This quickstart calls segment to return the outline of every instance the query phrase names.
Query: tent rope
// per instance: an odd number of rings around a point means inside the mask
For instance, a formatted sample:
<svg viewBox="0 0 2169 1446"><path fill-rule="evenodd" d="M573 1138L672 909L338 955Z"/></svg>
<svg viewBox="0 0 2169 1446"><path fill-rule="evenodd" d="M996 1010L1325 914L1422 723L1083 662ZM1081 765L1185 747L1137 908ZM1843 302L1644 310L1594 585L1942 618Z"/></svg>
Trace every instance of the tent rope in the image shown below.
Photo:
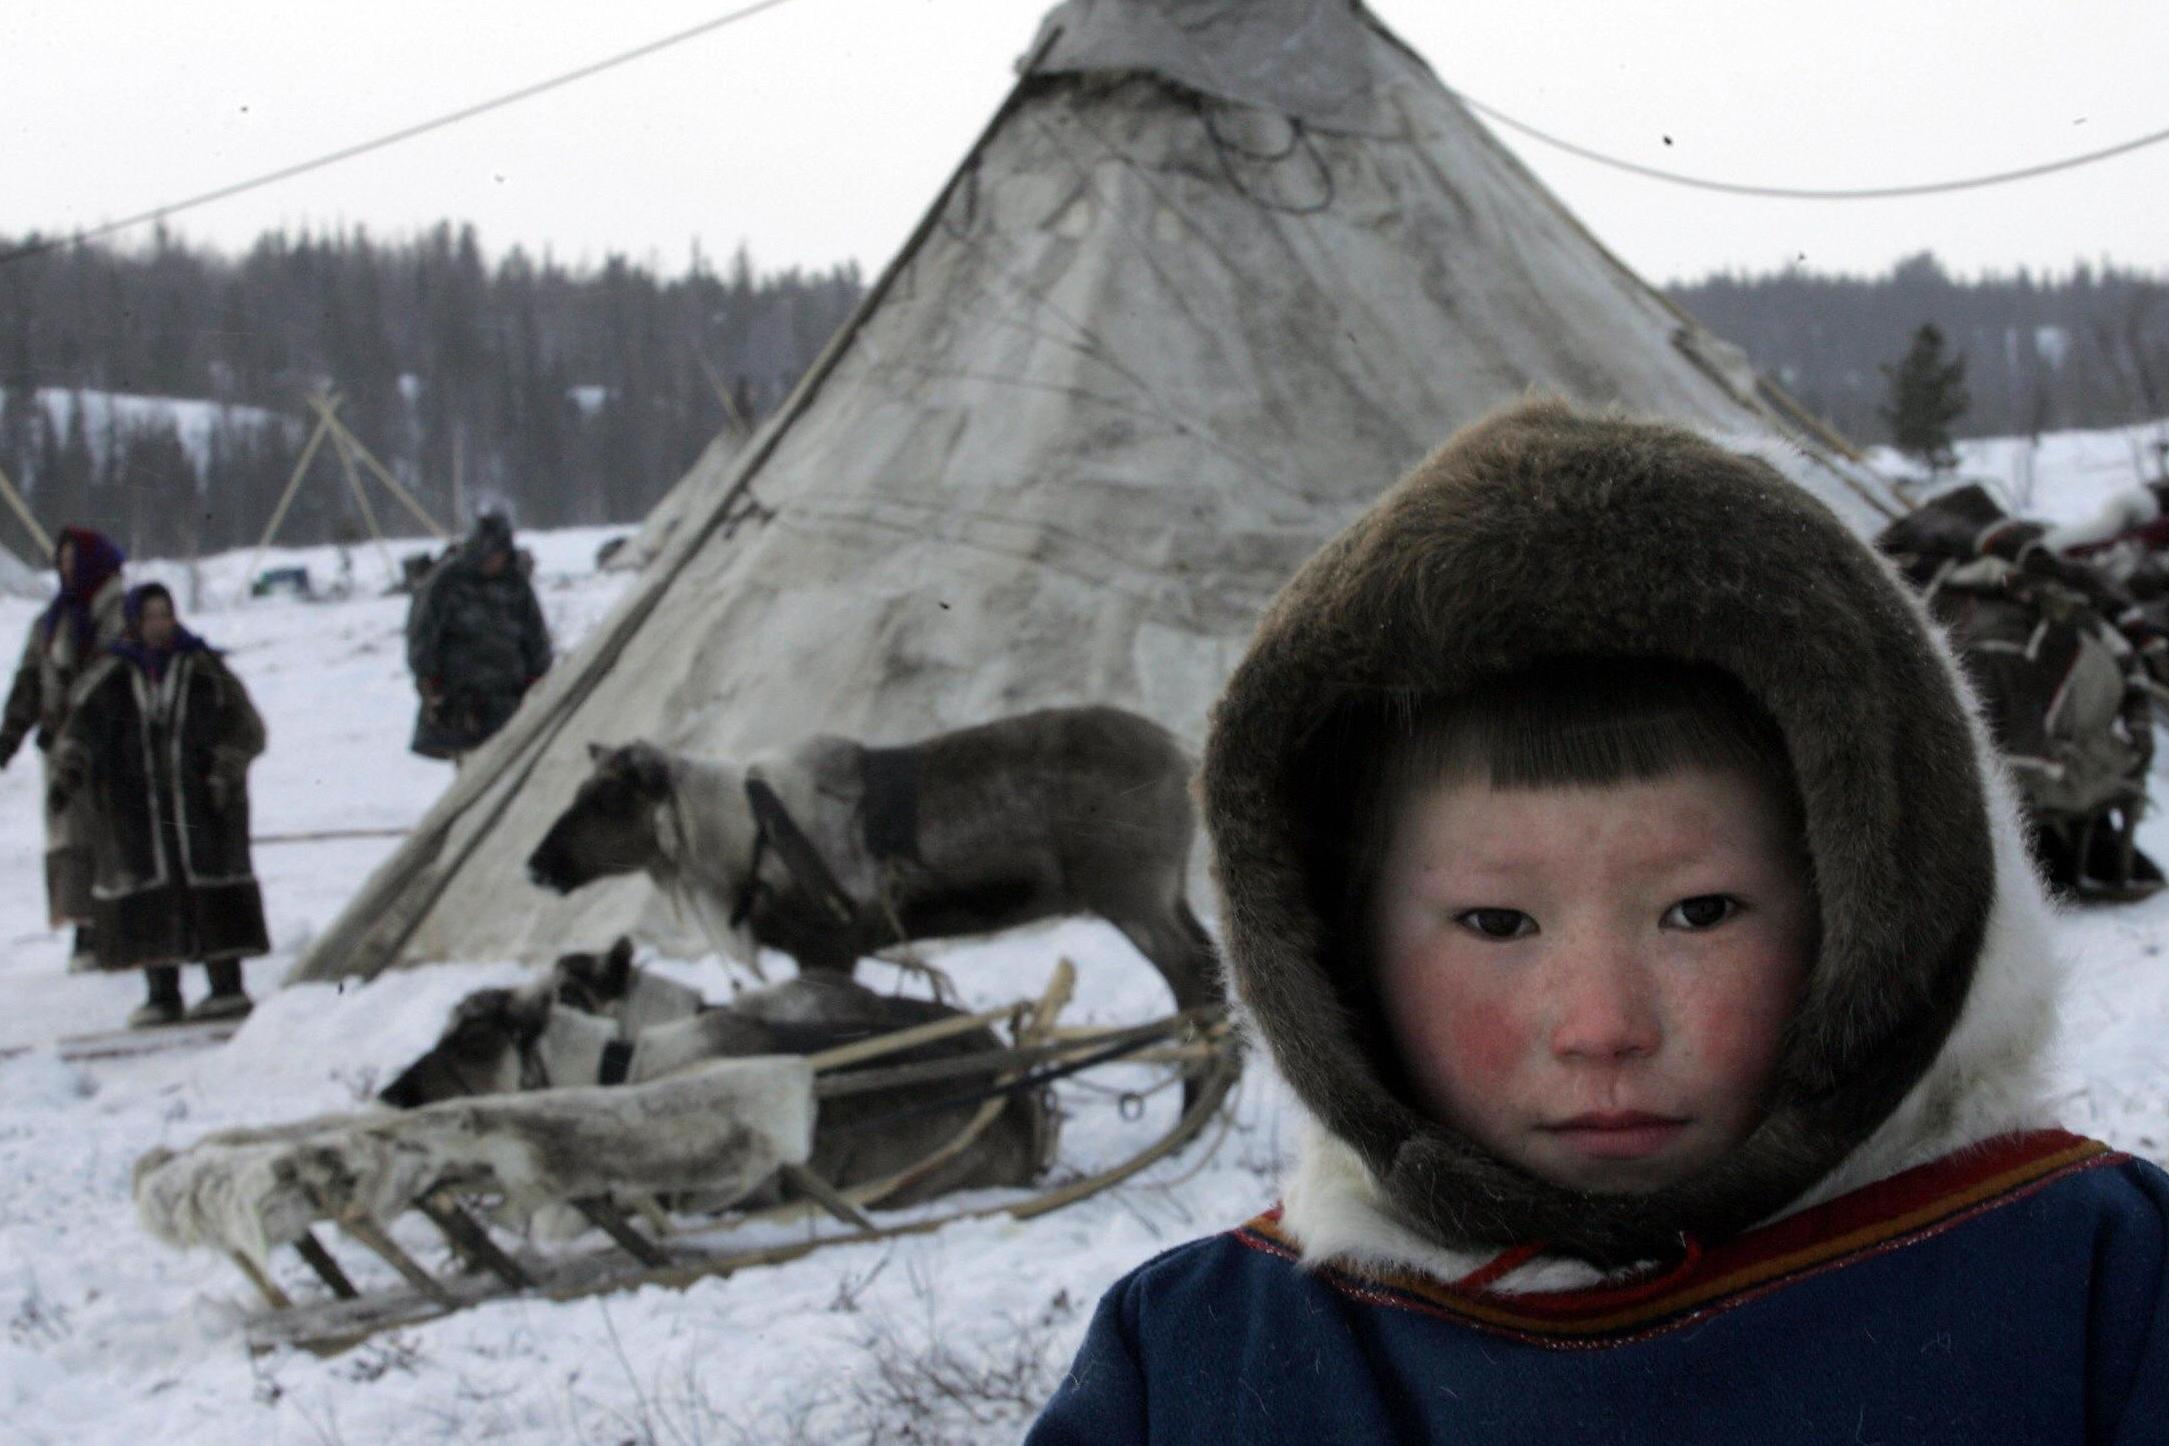
<svg viewBox="0 0 2169 1446"><path fill-rule="evenodd" d="M81 244L299 176L445 128L549 92L646 57L785 4L788 0L758 0L751 4L661 38L472 105L298 163L120 219L54 237L34 240L0 253L0 264L20 261Z"/></svg>
<svg viewBox="0 0 2169 1446"><path fill-rule="evenodd" d="M1457 101L1486 118L1537 141L1589 161L1643 177L1699 190L1761 198L1839 201L1890 199L1934 195L2006 184L2073 169L2169 141L2169 129L2158 130L2127 141L2057 160L1960 179L1883 187L1819 189L1728 182L1666 170L1600 152L1546 132L1503 113L1454 88L1446 87Z"/></svg>
<svg viewBox="0 0 2169 1446"><path fill-rule="evenodd" d="M1319 214L1330 209L1336 200L1337 188L1334 175L1302 121L1295 117L1288 117L1291 128L1291 143L1278 155L1261 154L1235 144L1223 135L1213 117L1213 110L1199 97L1192 97L1193 108L1213 146L1221 172L1230 187L1260 209L1297 217ZM1299 147L1306 153L1317 170L1323 186L1323 195L1315 202L1299 205L1261 196L1239 176L1230 155L1258 163L1273 163L1292 155Z"/></svg>
<svg viewBox="0 0 2169 1446"><path fill-rule="evenodd" d="M1222 148L1245 159L1262 163L1278 162L1293 154L1306 138L1306 128L1300 117L1284 116L1290 128L1289 140L1285 146L1274 152L1255 151L1236 143L1221 134L1213 117L1216 111L1226 107L1215 99L1201 94L1192 95L1193 109L1199 114L1208 131ZM1259 110L1254 107L1242 107L1259 114L1279 114Z"/></svg>

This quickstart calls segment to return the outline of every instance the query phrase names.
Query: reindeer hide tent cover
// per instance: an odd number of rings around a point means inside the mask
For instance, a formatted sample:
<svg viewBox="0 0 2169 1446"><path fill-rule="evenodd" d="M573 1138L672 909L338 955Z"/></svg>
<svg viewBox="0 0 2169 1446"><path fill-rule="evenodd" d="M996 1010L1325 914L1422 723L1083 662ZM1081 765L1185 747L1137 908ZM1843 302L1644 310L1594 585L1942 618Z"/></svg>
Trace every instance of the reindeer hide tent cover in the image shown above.
<svg viewBox="0 0 2169 1446"><path fill-rule="evenodd" d="M668 500L684 512L614 612L550 677L317 943L293 977L317 981L430 960L541 956L631 928L667 948L705 949L643 878L617 879L556 900L527 884L521 863L588 771L587 743L644 737L694 753L737 758L823 731L891 744L1040 705L1110 702L1150 714L1192 741L1263 605L1303 559L1454 429L1532 389L1675 419L1772 460L1866 535L1900 510L1857 456L1615 259L1355 0L1072 0L1050 13L1011 93L909 240L792 396L742 448L714 447Z"/></svg>

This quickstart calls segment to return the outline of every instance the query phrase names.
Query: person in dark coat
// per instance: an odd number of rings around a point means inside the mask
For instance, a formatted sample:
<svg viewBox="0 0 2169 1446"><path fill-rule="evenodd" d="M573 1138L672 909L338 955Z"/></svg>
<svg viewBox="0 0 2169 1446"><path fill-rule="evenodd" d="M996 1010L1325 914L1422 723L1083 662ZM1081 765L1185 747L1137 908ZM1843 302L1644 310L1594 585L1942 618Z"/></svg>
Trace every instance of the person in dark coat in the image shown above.
<svg viewBox="0 0 2169 1446"><path fill-rule="evenodd" d="M123 628L124 554L113 542L95 530L72 527L62 531L53 556L60 589L51 604L32 625L0 719L0 768L4 768L29 736L46 760L46 794L50 798L52 778L49 749L64 724L75 680L119 636ZM70 969L94 968L91 884L94 863L82 808L46 812L45 876L51 926L76 925Z"/></svg>
<svg viewBox="0 0 2169 1446"><path fill-rule="evenodd" d="M408 660L421 700L411 747L419 755L457 760L500 730L516 710L523 695L551 665L551 642L542 610L514 546L511 528L502 515L485 513L457 552L436 568L414 598L407 625Z"/></svg>
<svg viewBox="0 0 2169 1446"><path fill-rule="evenodd" d="M83 799L93 827L95 948L100 969L144 969L150 998L129 1017L131 1027L240 1017L252 1008L243 985L241 960L269 952L266 925L249 849L248 767L265 748L266 729L242 684L215 650L179 623L168 589L148 583L126 594L124 635L80 679L76 701L53 749L55 806ZM211 990L193 1009L183 1010L179 967L190 960L204 962Z"/></svg>
<svg viewBox="0 0 2169 1446"><path fill-rule="evenodd" d="M1231 980L1289 1090L1300 1128L1279 1208L1148 1260L1108 1290L1027 1446L1348 1442L2169 1443L2169 1175L2147 1160L2055 1127L2058 963L2015 797L1947 642L1868 545L1772 467L1687 431L1545 404L1518 406L1458 434L1302 569L1274 601L1212 714L1200 777Z"/></svg>

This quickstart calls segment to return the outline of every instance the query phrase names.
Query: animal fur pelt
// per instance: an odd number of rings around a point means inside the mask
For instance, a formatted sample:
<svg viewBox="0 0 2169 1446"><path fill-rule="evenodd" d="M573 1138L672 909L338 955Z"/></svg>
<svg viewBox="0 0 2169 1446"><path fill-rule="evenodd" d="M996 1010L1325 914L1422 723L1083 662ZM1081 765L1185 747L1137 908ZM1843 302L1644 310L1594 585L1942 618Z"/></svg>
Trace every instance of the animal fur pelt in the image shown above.
<svg viewBox="0 0 2169 1446"><path fill-rule="evenodd" d="M151 1235L177 1247L212 1245L263 1261L273 1246L293 1242L317 1220L363 1218L383 1225L440 1186L503 1196L511 1214L520 1217L543 1205L625 1190L655 1193L694 1190L727 1201L758 1187L783 1164L803 1164L810 1156L815 1115L812 1072L802 1057L772 1056L711 1062L648 1084L616 1088L573 1088L455 1100L404 1112L320 1118L285 1127L217 1133L183 1151L153 1150L135 1167L134 1194L139 1218Z"/></svg>
<svg viewBox="0 0 2169 1446"><path fill-rule="evenodd" d="M957 1010L937 1002L875 993L843 975L822 970L737 996L728 1006L707 1008L651 1025L627 1041L617 1019L587 1013L562 1001L571 978L561 969L527 988L478 990L456 1006L439 1041L380 1092L379 1101L404 1109L456 1098L622 1081L638 1085L714 1059L805 1055L958 1016ZM938 1080L827 1100L820 1109L809 1166L839 1188L910 1176L869 1203L899 1207L958 1189L1026 1185L1044 1169L1054 1144L1055 1122L1046 1096L1030 1090L1008 1096L992 1119L981 1121L962 1148L948 1149L980 1111L978 1100L953 1098L968 1082ZM873 1068L957 1058L1002 1047L993 1030L983 1027L913 1045L863 1064ZM632 966L615 982L622 1002L648 992L646 972ZM696 1209L719 1210L735 1202L703 1194ZM574 974L594 977L585 965L574 964Z"/></svg>
<svg viewBox="0 0 2169 1446"><path fill-rule="evenodd" d="M1579 414L1545 402L1503 413L1458 435L1303 568L1275 602L1215 712L1201 781L1235 984L1284 1075L1326 1132L1350 1149L1394 1215L1418 1236L1450 1249L1543 1240L1556 1252L1608 1266L1667 1255L1686 1233L1721 1237L1773 1213L1826 1177L1905 1101L1944 1045L1968 997L1997 890L1984 745L1955 668L1913 596L1824 507L1766 465L1679 429ZM1370 1042L1379 1037L1365 969L1330 931L1315 892L1345 839L1322 827L1318 791L1345 722L1445 696L1537 660L1588 655L1661 658L1718 668L1736 678L1780 726L1802 799L1820 911L1820 948L1779 1064L1769 1114L1745 1142L1702 1173L1648 1195L1584 1195L1528 1175L1421 1112L1382 1072Z"/></svg>

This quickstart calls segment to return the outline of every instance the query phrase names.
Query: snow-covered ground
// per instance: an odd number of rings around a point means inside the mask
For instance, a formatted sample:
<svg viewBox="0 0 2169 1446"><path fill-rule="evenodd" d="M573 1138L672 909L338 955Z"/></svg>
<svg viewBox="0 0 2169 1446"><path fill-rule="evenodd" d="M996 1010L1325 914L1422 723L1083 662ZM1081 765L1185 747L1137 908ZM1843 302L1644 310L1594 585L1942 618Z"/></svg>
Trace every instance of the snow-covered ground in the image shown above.
<svg viewBox="0 0 2169 1446"><path fill-rule="evenodd" d="M1958 462L1949 477L1984 482L2015 514L2062 523L2085 517L2114 491L2163 474L2169 463L2161 448L2169 444L2169 419L2109 429L2045 433L2035 441L2021 436L1970 439L1956 443ZM1871 449L1871 460L1888 475L1903 478L1916 469L1888 446Z"/></svg>
<svg viewBox="0 0 2169 1446"><path fill-rule="evenodd" d="M1272 1201L1290 1119L1282 1086L1254 1059L1226 1128L1121 1188L1028 1224L985 1220L886 1245L841 1248L735 1277L564 1304L510 1300L388 1335L332 1359L291 1351L251 1357L239 1329L255 1298L226 1259L168 1251L142 1234L130 1206L131 1165L154 1145L181 1146L216 1128L353 1108L435 1037L452 1003L473 989L522 977L517 965L487 960L394 974L362 987L276 986L306 943L394 844L387 838L268 842L258 852L276 952L248 969L260 1009L225 1047L76 1066L59 1060L54 1040L116 1025L139 995L139 980L65 974L62 941L44 928L35 757L25 752L0 785L0 1321L0 1438L38 1442L686 1442L1012 1441L1075 1347L1100 1290L1157 1249L1237 1223ZM251 777L260 836L403 827L420 817L451 772L405 752L413 702L399 638L406 600L381 595L386 560L371 547L272 553L264 566L306 565L319 585L347 579L342 600L243 599L246 554L164 569L191 624L229 652L268 717L272 746ZM2169 895L2135 907L2072 914L2060 936L2075 965L2065 1059L2066 1123L2157 1159L2169 1158L2169 981ZM1110 928L1078 920L955 948L941 957L975 1005L1036 994L1058 956L1076 961L1082 978L1070 1022L1136 1022L1169 1008L1160 980ZM578 639L627 583L592 566L600 529L534 535L540 591L560 645ZM2036 460L2038 510L2075 516L2138 475L2118 434L2047 438ZM1163 1091L1130 1123L1107 1096L1065 1088L1064 1169L1108 1163L1165 1126L1175 1101ZM721 963L700 959L667 966L720 998L733 984ZM0 640L19 638L36 606L0 598ZM2142 836L2156 857L2169 857L2169 823L2152 818ZM2008 453L1968 447L1969 469ZM342 1248L351 1269L375 1264Z"/></svg>

